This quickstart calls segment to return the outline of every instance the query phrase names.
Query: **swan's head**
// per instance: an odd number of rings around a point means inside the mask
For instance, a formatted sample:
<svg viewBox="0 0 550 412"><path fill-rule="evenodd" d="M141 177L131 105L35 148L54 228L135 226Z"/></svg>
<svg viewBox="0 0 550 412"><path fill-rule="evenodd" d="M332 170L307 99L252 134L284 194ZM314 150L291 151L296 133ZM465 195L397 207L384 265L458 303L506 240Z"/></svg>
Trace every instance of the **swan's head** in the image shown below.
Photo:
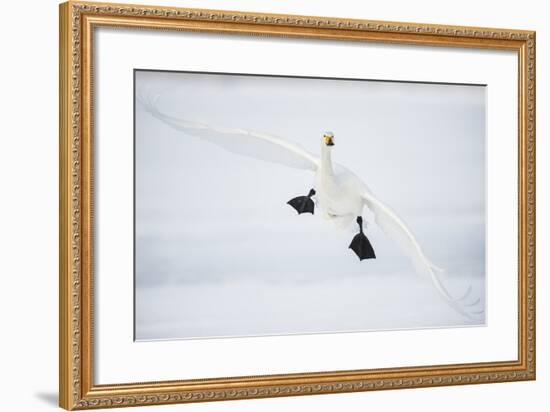
<svg viewBox="0 0 550 412"><path fill-rule="evenodd" d="M328 131L323 134L323 141L326 146L334 146L334 134L331 132Z"/></svg>

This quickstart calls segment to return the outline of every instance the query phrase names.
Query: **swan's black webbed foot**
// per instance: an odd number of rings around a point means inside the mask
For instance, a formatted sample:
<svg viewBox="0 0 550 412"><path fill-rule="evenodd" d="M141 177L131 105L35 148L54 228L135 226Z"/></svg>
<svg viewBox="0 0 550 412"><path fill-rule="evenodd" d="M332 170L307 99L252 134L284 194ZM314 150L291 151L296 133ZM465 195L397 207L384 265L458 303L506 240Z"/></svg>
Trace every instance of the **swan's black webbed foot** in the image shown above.
<svg viewBox="0 0 550 412"><path fill-rule="evenodd" d="M305 213L309 213L314 214L314 201L310 198L316 194L315 189L310 189L308 196L303 196L295 197L286 203L290 205L300 214Z"/></svg>
<svg viewBox="0 0 550 412"><path fill-rule="evenodd" d="M359 226L360 233L355 236L349 246L349 248L353 250L359 258L361 260L368 259L372 259L376 258L375 253L372 246L370 242L363 232L363 220L361 216L357 216L357 222Z"/></svg>

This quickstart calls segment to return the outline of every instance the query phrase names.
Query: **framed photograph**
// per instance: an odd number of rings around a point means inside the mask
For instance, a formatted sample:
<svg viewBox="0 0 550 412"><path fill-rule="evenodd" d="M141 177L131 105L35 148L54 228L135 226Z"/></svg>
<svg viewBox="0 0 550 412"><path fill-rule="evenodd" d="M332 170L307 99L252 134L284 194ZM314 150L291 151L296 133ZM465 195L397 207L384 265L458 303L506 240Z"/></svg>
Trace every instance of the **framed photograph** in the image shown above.
<svg viewBox="0 0 550 412"><path fill-rule="evenodd" d="M60 5L60 406L68 410L501 382L535 379L535 32L529 31L81 2Z"/></svg>

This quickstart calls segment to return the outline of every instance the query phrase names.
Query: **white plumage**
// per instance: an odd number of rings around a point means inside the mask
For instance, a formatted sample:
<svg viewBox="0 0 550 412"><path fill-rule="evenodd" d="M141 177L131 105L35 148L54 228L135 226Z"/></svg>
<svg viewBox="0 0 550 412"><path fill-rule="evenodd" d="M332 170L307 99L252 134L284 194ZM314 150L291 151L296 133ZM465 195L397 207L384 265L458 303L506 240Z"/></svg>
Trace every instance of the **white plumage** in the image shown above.
<svg viewBox="0 0 550 412"><path fill-rule="evenodd" d="M469 304L461 304L471 293L471 285L462 297L454 298L444 285L440 277L443 271L428 259L412 232L398 215L389 207L375 197L363 181L356 175L341 165L332 162L331 156L333 137L329 132L330 146L323 141L320 157L315 156L297 144L277 136L260 132L234 128L221 128L172 116L159 110L157 105L158 95L152 98L139 98L140 101L151 115L185 134L208 141L234 153L299 169L315 172L314 185L317 206L321 207L323 217L339 227L346 227L353 223L355 218L362 215L365 206L372 212L376 225L393 240L405 255L409 257L416 271L420 274L427 275L440 296L454 309L461 314L471 319L473 315L481 315L483 311L474 312L465 309L477 305L479 299Z"/></svg>

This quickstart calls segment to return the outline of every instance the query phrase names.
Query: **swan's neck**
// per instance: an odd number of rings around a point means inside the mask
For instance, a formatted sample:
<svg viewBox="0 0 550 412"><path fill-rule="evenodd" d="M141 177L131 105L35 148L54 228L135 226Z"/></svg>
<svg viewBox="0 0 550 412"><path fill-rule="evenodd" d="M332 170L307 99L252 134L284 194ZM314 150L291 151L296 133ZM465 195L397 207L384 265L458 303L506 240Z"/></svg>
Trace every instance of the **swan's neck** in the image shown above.
<svg viewBox="0 0 550 412"><path fill-rule="evenodd" d="M331 148L325 144L322 145L321 154L321 164L320 168L321 170L321 174L327 176L332 176L333 174L332 162L331 157Z"/></svg>

